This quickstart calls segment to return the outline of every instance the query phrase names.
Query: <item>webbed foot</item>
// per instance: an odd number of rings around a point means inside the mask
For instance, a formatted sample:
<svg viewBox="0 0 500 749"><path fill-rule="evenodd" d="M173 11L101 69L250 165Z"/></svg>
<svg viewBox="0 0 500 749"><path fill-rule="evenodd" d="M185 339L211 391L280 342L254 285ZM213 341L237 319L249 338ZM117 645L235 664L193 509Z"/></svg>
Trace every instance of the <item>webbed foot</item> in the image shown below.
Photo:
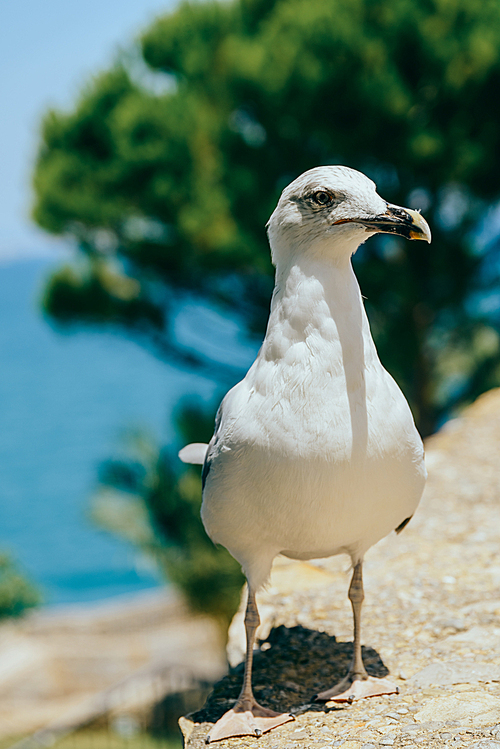
<svg viewBox="0 0 500 749"><path fill-rule="evenodd" d="M352 702L356 700L368 697L397 693L399 692L399 688L388 679L372 677L362 678L353 675L349 675L332 688L316 695L315 700L319 701Z"/></svg>
<svg viewBox="0 0 500 749"><path fill-rule="evenodd" d="M289 713L277 713L254 702L250 709L241 704L236 703L234 707L225 713L214 725L206 739L206 744L228 738L248 735L259 737L264 733L295 719Z"/></svg>

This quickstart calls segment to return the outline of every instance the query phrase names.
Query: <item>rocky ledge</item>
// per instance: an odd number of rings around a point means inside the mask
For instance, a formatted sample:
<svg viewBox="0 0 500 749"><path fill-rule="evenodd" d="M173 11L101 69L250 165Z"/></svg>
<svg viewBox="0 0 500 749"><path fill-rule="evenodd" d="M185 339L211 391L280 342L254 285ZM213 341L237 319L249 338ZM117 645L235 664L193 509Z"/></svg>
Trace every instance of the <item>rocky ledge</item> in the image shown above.
<svg viewBox="0 0 500 749"><path fill-rule="evenodd" d="M295 749L299 747L358 749L408 746L500 749L500 389L486 394L425 444L429 478L423 501L415 517L401 535L392 534L367 553L365 567L365 600L363 616L364 656L368 671L377 676L389 673L400 689L400 694L368 699L349 705L313 703L313 694L332 685L346 672L352 652L352 620L347 594L349 579L348 561L340 557L303 564L281 558L276 561L268 588L257 596L262 620L259 632L260 647L255 660L254 685L257 699L270 708L291 711L296 720L258 738L242 737L218 742L220 749L252 748L265 749ZM232 705L239 691L243 666L237 665L214 689L203 709L180 720L186 749L202 749L211 724ZM241 609L230 628L229 659L234 664L241 660L244 638Z"/></svg>
<svg viewBox="0 0 500 749"><path fill-rule="evenodd" d="M93 604L85 604L35 611L22 620L5 622L0 625L0 740L41 731L40 746L45 745L47 737L66 732L112 709L132 710L162 699L166 694L189 688L195 683L214 680L224 673L225 666L217 626L207 617L194 617L177 595L163 589Z"/></svg>

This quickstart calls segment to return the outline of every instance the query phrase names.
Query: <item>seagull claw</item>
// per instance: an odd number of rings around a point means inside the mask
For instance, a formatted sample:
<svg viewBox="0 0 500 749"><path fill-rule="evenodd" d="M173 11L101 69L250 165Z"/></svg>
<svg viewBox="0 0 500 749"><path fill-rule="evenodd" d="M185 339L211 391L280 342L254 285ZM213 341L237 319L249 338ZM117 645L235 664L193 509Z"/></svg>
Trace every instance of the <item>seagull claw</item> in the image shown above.
<svg viewBox="0 0 500 749"><path fill-rule="evenodd" d="M228 738L250 735L259 738L265 733L283 724L296 719L292 715L285 713L280 714L265 708L255 703L250 710L245 710L240 708L236 705L222 716L213 727L205 740L206 744Z"/></svg>

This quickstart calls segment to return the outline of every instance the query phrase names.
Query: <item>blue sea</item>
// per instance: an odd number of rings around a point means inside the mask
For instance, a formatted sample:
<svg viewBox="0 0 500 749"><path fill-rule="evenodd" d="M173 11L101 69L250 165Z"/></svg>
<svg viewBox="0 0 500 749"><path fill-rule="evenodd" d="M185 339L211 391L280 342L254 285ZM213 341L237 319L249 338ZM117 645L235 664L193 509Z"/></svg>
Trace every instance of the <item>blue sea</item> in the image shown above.
<svg viewBox="0 0 500 749"><path fill-rule="evenodd" d="M139 345L115 333L84 330L69 335L54 331L40 313L40 299L44 280L56 264L48 260L32 260L0 265L0 550L7 550L42 592L46 605L92 601L155 587L161 583L152 567L133 547L94 526L89 515L89 500L96 486L97 469L101 461L118 453L124 432L131 428L143 428L165 444L176 439L170 415L180 399L193 395L209 403L221 393L221 384L197 372L164 363ZM256 353L256 343L245 340L237 323L190 298L179 309L176 320L176 334L187 346L202 350L209 361L229 362L244 373Z"/></svg>

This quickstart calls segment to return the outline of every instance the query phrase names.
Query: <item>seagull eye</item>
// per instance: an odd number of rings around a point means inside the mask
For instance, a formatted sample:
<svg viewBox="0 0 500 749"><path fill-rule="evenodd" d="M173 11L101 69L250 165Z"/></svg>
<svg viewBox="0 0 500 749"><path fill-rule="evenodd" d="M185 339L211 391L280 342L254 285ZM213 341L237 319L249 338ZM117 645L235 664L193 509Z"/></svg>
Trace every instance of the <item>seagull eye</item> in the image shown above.
<svg viewBox="0 0 500 749"><path fill-rule="evenodd" d="M327 205L332 202L333 198L328 192L324 191L316 191L312 196L313 201L317 204L323 206Z"/></svg>

